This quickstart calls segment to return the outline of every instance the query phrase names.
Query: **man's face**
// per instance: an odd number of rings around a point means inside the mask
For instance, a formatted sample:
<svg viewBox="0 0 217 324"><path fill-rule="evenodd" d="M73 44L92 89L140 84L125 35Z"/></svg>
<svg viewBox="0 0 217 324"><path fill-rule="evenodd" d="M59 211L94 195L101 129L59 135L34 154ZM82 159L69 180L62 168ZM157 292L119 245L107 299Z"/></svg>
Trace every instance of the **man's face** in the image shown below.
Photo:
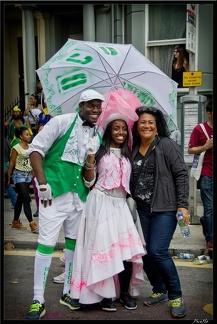
<svg viewBox="0 0 217 324"><path fill-rule="evenodd" d="M211 120L213 120L213 113L209 111L207 113L208 118Z"/></svg>
<svg viewBox="0 0 217 324"><path fill-rule="evenodd" d="M14 123L14 127L17 129L21 127L22 125L23 127L23 123L22 120L15 120Z"/></svg>
<svg viewBox="0 0 217 324"><path fill-rule="evenodd" d="M41 82L38 82L37 85L38 90L41 91L42 89L42 87Z"/></svg>
<svg viewBox="0 0 217 324"><path fill-rule="evenodd" d="M13 115L14 117L21 116L21 111L13 111Z"/></svg>
<svg viewBox="0 0 217 324"><path fill-rule="evenodd" d="M99 117L102 112L102 106L101 108L102 102L102 101L98 99L94 99L86 102L83 102L79 103L79 116L80 116L82 120L86 120L92 123L96 123Z"/></svg>

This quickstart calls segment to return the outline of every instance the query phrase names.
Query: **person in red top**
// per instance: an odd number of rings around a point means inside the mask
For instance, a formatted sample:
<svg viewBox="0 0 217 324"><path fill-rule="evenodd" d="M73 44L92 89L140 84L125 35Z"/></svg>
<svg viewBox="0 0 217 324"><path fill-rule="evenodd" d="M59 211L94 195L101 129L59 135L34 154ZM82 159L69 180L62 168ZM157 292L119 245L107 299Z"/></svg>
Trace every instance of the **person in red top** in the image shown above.
<svg viewBox="0 0 217 324"><path fill-rule="evenodd" d="M207 139L202 129L199 124L195 126L191 133L190 138L188 145L188 154L199 154L204 151L206 151L202 167L201 175L198 181L198 187L200 190L201 199L203 204L204 211L204 215L200 219L201 224L203 228L203 232L206 240L206 246L208 249L213 248L213 122L212 101L209 101L206 107L206 111L208 119L207 121L203 123L206 130L210 138L211 139Z"/></svg>

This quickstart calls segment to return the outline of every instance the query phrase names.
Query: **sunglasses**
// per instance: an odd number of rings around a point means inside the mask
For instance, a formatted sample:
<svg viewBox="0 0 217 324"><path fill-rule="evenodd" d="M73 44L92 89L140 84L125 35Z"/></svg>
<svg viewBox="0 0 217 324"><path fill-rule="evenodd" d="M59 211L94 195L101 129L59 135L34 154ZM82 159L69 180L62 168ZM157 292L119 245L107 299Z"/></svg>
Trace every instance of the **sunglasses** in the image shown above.
<svg viewBox="0 0 217 324"><path fill-rule="evenodd" d="M140 107L136 109L136 113L139 114L137 113L152 112L156 113L157 111L158 110L154 107Z"/></svg>

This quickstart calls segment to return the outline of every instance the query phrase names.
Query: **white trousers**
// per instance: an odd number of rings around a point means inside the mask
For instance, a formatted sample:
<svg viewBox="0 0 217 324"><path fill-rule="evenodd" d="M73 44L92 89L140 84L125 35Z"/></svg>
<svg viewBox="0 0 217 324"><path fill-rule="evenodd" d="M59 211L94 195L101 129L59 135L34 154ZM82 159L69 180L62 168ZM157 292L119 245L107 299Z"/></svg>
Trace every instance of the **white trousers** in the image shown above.
<svg viewBox="0 0 217 324"><path fill-rule="evenodd" d="M71 239L76 239L82 212L85 203L81 201L77 193L69 192L52 199L52 205L45 208L43 204L39 200L39 232L38 243L48 246L55 246L58 239L61 228L63 225L64 233L64 237Z"/></svg>

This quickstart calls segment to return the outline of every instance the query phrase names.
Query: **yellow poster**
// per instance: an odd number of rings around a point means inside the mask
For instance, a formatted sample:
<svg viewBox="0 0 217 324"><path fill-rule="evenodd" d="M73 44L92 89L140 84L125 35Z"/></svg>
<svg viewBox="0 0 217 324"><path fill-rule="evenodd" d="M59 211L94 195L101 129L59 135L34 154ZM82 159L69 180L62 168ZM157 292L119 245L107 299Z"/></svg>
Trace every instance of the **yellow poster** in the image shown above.
<svg viewBox="0 0 217 324"><path fill-rule="evenodd" d="M191 87L202 86L202 71L191 71L189 72L183 72L183 86L186 87Z"/></svg>

